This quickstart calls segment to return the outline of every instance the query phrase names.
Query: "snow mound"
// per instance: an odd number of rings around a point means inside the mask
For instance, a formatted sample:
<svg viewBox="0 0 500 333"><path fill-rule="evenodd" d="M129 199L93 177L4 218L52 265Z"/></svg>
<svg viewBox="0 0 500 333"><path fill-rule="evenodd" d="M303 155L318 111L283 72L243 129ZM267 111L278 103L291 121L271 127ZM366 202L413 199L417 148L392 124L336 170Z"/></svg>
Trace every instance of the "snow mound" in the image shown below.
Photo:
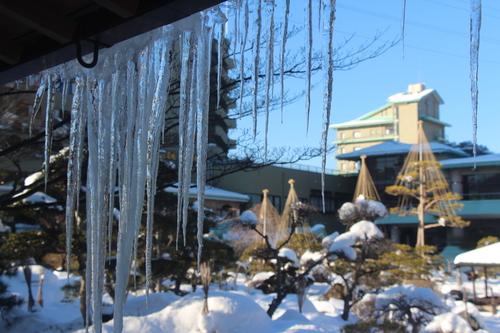
<svg viewBox="0 0 500 333"><path fill-rule="evenodd" d="M255 331L276 332L273 328L273 323L264 310L251 299L243 295L232 293L211 291L208 300L208 308L210 312L208 315L202 315L203 293L196 293L183 297L161 311L143 317L125 317L123 333L148 332L164 332L175 333L198 332L239 333L254 333ZM103 324L103 332L112 333L113 321Z"/></svg>
<svg viewBox="0 0 500 333"><path fill-rule="evenodd" d="M472 333L474 332L470 326L465 319L458 315L453 313L448 312L437 316L425 327L424 332L428 332L431 333L435 332L452 333Z"/></svg>
<svg viewBox="0 0 500 333"><path fill-rule="evenodd" d="M241 223L242 224L246 226L255 225L256 225L260 222L259 221L256 215L251 211L245 211L240 215L239 219Z"/></svg>

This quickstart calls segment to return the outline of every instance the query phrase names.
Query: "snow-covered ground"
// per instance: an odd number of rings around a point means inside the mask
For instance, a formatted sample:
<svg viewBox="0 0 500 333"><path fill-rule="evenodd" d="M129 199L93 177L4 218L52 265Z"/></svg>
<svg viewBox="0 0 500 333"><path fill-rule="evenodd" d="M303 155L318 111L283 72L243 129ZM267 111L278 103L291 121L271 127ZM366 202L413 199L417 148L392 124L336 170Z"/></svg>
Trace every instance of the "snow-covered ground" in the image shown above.
<svg viewBox="0 0 500 333"><path fill-rule="evenodd" d="M244 276L240 273L237 286L232 280L227 284L226 291L218 291L218 284L212 284L208 301L209 315L202 315L203 293L199 290L182 298L171 293L150 294L147 307L146 296L139 293L130 293L125 307L124 332L164 332L181 333L190 332L245 333L340 332L340 328L347 324L341 318L343 302L336 299L324 300L320 297L327 291L328 285L315 283L307 290L307 299L300 314L296 295L290 294L279 307L272 319L267 316L266 311L274 295L265 295L260 290L251 289L247 294ZM26 304L11 314L12 325L0 331L11 332L85 332L79 310L79 299L69 302L61 288L67 281L66 273L46 271L43 287L43 308L37 304L33 313L28 313ZM451 310L437 317L433 327L445 327L458 318L452 314L464 309L463 302L454 300L447 296L451 290L465 288L472 295L472 285L465 277L462 287L458 287L455 277L445 280L441 285L442 300ZM469 302L468 312L475 315L484 328L475 332L500 332L500 314L494 315L489 312L479 311ZM22 270L15 278L2 278L9 283L10 290L26 298L27 290ZM39 275L42 270L41 266L32 266L33 270L32 282L33 295L36 299L39 285ZM500 279L489 279L488 284L489 293L500 294ZM484 295L484 280L480 279L476 281L476 290L479 297ZM113 320L104 324L102 332L112 332ZM451 332L473 332L467 330L463 330L457 325ZM105 296L102 301L111 308L109 297ZM349 322L353 323L357 321L356 315L351 314ZM183 290L190 291L191 286L183 286ZM73 282L76 278L70 277L69 282ZM104 313L109 308L105 306Z"/></svg>

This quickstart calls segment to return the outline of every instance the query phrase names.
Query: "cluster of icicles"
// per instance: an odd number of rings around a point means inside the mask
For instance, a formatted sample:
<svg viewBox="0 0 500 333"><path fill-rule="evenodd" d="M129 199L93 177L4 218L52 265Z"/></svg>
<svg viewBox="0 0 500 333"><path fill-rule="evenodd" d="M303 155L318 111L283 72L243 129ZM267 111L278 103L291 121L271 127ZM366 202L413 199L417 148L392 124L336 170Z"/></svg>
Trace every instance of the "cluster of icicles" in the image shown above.
<svg viewBox="0 0 500 333"><path fill-rule="evenodd" d="M210 70L213 39L219 39L217 93L220 89L224 31L225 26L232 27L232 47L241 77L245 75L245 66L252 68L252 82L240 84L240 110L245 89L253 91L254 136L256 132L258 111L263 105L266 116L266 149L271 90L275 71L284 68L290 0L233 0L227 4L234 12L234 21L228 22L223 12L217 7L101 51L99 64L93 69L84 69L73 61L48 70L41 74L34 110L39 110L45 91L47 95L46 121L45 174L47 178L51 145L55 82L63 82L63 106L71 83L73 92L68 170L68 188L66 209L68 262L69 267L73 222L78 206L82 167L84 140L88 138L88 168L86 189L87 225L87 300L87 309L95 332L101 332L103 281L107 237L111 239L115 192L118 188L120 213L118 231L115 302L114 311L114 332L121 332L123 327L123 312L132 258L136 255L137 241L144 199L147 203L147 220L146 289L149 290L149 276L151 271L152 221L159 152L164 127L166 103L172 70L180 74L179 147L178 232L186 228L189 191L193 161L197 163L199 260L202 247L202 231L207 150ZM327 135L331 108L333 76L333 28L335 17L335 0L309 0L305 2L306 56L306 117L309 118L313 35L313 26L317 26L322 35L324 86L322 145L324 152L322 166L323 172L322 183L324 188L324 172L326 164ZM275 20L280 20L283 28L279 48L275 50ZM261 75L265 75L265 97L258 96ZM284 97L284 75L282 69L279 80L282 101ZM176 62L172 62L172 54L180 54ZM275 15L275 8L280 8L281 15ZM245 55L248 49L252 50L251 55Z"/></svg>

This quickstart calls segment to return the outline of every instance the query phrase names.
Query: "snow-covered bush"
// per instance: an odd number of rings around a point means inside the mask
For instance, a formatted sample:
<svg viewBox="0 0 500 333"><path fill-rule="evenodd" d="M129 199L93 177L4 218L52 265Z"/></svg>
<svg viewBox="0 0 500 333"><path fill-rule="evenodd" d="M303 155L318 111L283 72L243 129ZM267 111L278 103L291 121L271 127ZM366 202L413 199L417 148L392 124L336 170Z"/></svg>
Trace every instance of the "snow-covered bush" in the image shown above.
<svg viewBox="0 0 500 333"><path fill-rule="evenodd" d="M426 288L421 288L410 285L403 285L391 288L381 293L377 294L375 301L375 309L374 317L381 321L388 320L402 324L405 324L411 327L411 333L418 333L421 327L428 324L435 316L448 311L447 307L440 297L430 289Z"/></svg>
<svg viewBox="0 0 500 333"><path fill-rule="evenodd" d="M355 203L348 202L344 203L338 211L339 216L339 220L346 225L350 225L359 221L364 220L375 222L377 219L386 218L389 216L388 212L385 206L380 202L372 200L367 200L361 196L356 199Z"/></svg>
<svg viewBox="0 0 500 333"><path fill-rule="evenodd" d="M451 312L447 312L434 317L432 321L425 327L424 332L427 333L472 333L474 332L466 320L460 316Z"/></svg>

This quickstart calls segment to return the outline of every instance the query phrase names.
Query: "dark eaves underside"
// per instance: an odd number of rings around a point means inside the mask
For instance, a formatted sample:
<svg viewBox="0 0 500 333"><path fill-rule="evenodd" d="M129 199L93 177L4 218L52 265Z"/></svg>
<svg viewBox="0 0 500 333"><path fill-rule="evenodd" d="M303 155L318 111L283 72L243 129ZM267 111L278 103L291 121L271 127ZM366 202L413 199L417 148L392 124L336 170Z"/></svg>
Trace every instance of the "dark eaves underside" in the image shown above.
<svg viewBox="0 0 500 333"><path fill-rule="evenodd" d="M0 0L0 84L5 84L28 76L77 58L77 45L79 44L82 56L93 52L96 45L100 49L174 22L222 2L221 0L64 0Z"/></svg>

